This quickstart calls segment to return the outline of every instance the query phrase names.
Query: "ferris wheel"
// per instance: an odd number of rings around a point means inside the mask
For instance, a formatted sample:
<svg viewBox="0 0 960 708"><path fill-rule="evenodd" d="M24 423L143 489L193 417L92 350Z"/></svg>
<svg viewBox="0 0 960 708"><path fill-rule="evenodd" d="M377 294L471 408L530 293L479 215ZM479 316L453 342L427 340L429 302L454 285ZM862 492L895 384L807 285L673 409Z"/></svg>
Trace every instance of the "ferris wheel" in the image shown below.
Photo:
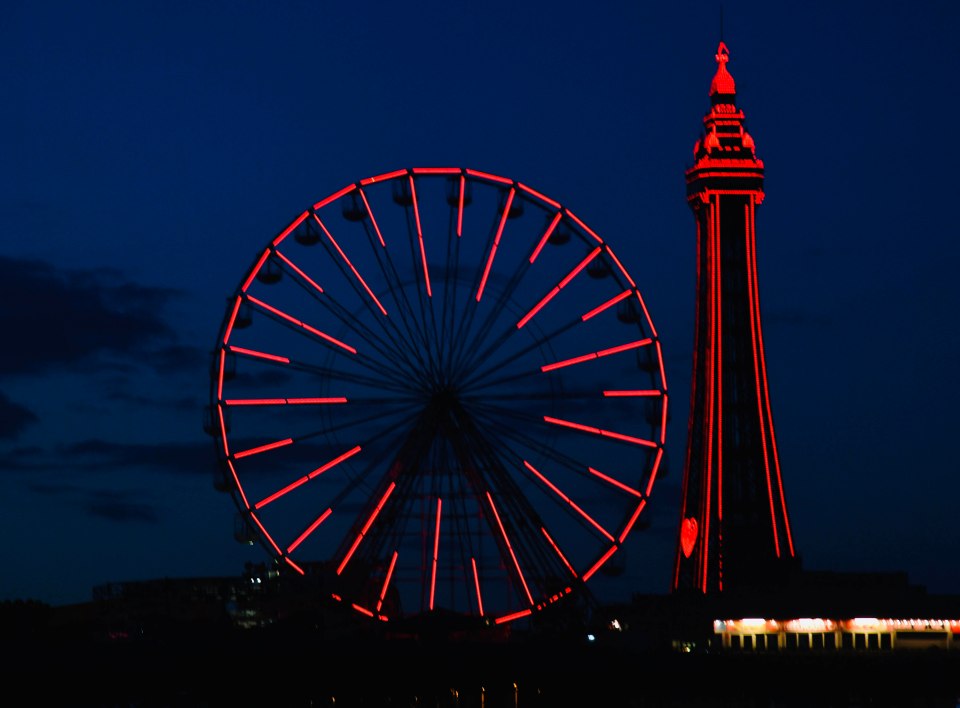
<svg viewBox="0 0 960 708"><path fill-rule="evenodd" d="M209 409L223 480L242 520L284 573L321 573L323 593L370 618L387 621L442 611L499 624L529 616L575 593L617 555L646 507L664 454L668 399L660 341L637 284L606 242L570 210L524 183L466 168L406 168L357 181L324 198L297 215L258 252L229 299L215 349Z"/></svg>

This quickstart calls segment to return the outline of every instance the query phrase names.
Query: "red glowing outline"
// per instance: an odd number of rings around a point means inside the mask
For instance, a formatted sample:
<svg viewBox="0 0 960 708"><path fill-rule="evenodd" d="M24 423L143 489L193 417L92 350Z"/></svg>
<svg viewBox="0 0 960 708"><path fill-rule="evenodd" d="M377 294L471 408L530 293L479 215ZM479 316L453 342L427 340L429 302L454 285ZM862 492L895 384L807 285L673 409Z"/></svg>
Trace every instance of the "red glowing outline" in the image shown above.
<svg viewBox="0 0 960 708"><path fill-rule="evenodd" d="M239 406L264 405L285 405L287 404L294 405L328 404L347 403L346 397L333 397L331 398L303 398L287 399L283 398L271 399L232 399L223 401L225 405Z"/></svg>
<svg viewBox="0 0 960 708"><path fill-rule="evenodd" d="M371 221L382 247L386 247L385 241L380 230L377 222L368 201L364 191L362 188L358 190L367 212L370 217Z"/></svg>
<svg viewBox="0 0 960 708"><path fill-rule="evenodd" d="M661 391L657 390L604 390L602 394L606 397L653 397L661 395Z"/></svg>
<svg viewBox="0 0 960 708"><path fill-rule="evenodd" d="M488 173L470 169L466 169L466 173L469 175L509 185L513 185L513 180L512 180Z"/></svg>
<svg viewBox="0 0 960 708"><path fill-rule="evenodd" d="M302 213L297 219L276 237L272 243L273 246L277 246L310 215L308 210Z"/></svg>
<svg viewBox="0 0 960 708"><path fill-rule="evenodd" d="M618 541L621 545L629 535L639 516L646 504L646 499L642 499L628 521L623 530L618 538Z"/></svg>
<svg viewBox="0 0 960 708"><path fill-rule="evenodd" d="M364 186L377 182L387 181L397 177L408 174L406 169L401 169L361 180L361 185Z"/></svg>
<svg viewBox="0 0 960 708"><path fill-rule="evenodd" d="M522 190L533 196L554 208L558 210L562 208L560 204L528 186L518 182L517 186Z"/></svg>
<svg viewBox="0 0 960 708"><path fill-rule="evenodd" d="M515 620L532 614L532 609L527 609L503 616L494 620L495 624L501 624Z"/></svg>
<svg viewBox="0 0 960 708"><path fill-rule="evenodd" d="M354 184L345 187L313 205L313 209L318 210L344 196L348 194L358 187Z"/></svg>
<svg viewBox="0 0 960 708"><path fill-rule="evenodd" d="M269 256L271 252L270 248L266 248L255 265L252 269L247 278L241 287L241 292L246 292L248 288Z"/></svg>
<svg viewBox="0 0 960 708"><path fill-rule="evenodd" d="M229 350L234 353L255 357L286 364L290 364L290 359L285 357L280 356L243 348L230 345Z"/></svg>

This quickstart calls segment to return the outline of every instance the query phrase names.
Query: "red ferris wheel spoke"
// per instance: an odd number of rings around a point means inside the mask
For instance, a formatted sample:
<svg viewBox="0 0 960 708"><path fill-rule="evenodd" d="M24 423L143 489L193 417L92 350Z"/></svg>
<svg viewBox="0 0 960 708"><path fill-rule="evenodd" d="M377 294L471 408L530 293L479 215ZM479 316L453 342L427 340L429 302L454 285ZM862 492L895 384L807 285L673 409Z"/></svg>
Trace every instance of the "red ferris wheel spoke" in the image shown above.
<svg viewBox="0 0 960 708"><path fill-rule="evenodd" d="M575 579L579 576L576 571L545 528L541 526L541 531L551 546Z"/></svg>
<svg viewBox="0 0 960 708"><path fill-rule="evenodd" d="M230 406L262 406L285 405L316 405L346 403L348 398L342 397L331 397L329 398L275 398L253 399L228 399L224 400L224 404Z"/></svg>
<svg viewBox="0 0 960 708"><path fill-rule="evenodd" d="M603 473L592 467L588 467L588 471L592 474L612 485L634 496L642 498L643 494L639 491Z"/></svg>
<svg viewBox="0 0 960 708"><path fill-rule="evenodd" d="M590 319L630 296L631 290L627 289L593 309L585 313L581 317L582 322Z"/></svg>
<svg viewBox="0 0 960 708"><path fill-rule="evenodd" d="M476 296L476 301L480 303L486 284L504 229L516 191L514 188L511 188L506 199L506 205L503 210L497 230L487 258Z"/></svg>
<svg viewBox="0 0 960 708"><path fill-rule="evenodd" d="M653 340L647 338L631 342L564 360L540 366L542 372L547 372L587 361L638 348L651 344Z"/></svg>
<svg viewBox="0 0 960 708"><path fill-rule="evenodd" d="M266 353L230 345L228 350L235 353L279 363L290 364L290 359L286 357Z"/></svg>
<svg viewBox="0 0 960 708"><path fill-rule="evenodd" d="M529 263L532 264L535 262L549 239L553 234L562 217L562 213L558 211L548 225L545 230L534 249L529 258Z"/></svg>
<svg viewBox="0 0 960 708"><path fill-rule="evenodd" d="M475 557L470 557L476 594L477 603L480 617L484 615L482 596L480 586L479 574L478 571Z"/></svg>
<svg viewBox="0 0 960 708"><path fill-rule="evenodd" d="M386 491L370 515L359 533L337 568L336 574L340 576L359 545L384 506L396 486L396 482L391 482Z"/></svg>
<svg viewBox="0 0 960 708"><path fill-rule="evenodd" d="M647 440L623 434L573 422L559 419L548 416L544 416L544 421L558 426L565 427L619 440L653 448L658 447L657 443Z"/></svg>
<svg viewBox="0 0 960 708"><path fill-rule="evenodd" d="M438 496L436 510L436 525L434 535L431 575L429 601L429 609L434 610L434 603L439 552L440 529L441 517L442 501Z"/></svg>
<svg viewBox="0 0 960 708"><path fill-rule="evenodd" d="M258 510L303 485L361 451L361 446L357 445L348 451L328 462L263 499L255 504L254 508Z"/></svg>
<svg viewBox="0 0 960 708"><path fill-rule="evenodd" d="M432 291L426 254L421 222L414 180L412 175L408 176L415 219L422 266L426 289L427 296L432 298Z"/></svg>
<svg viewBox="0 0 960 708"><path fill-rule="evenodd" d="M353 347L344 343L329 335L299 320L277 308L270 305L248 294L247 300L262 309L273 314L334 345L352 354L356 354L357 350Z"/></svg>
<svg viewBox="0 0 960 708"><path fill-rule="evenodd" d="M567 285L594 260L601 251L599 246L595 248L579 263L536 305L517 323L516 328L520 329L563 289Z"/></svg>
<svg viewBox="0 0 960 708"><path fill-rule="evenodd" d="M527 460L523 460L524 466L531 472L546 486L586 520L592 526L604 536L613 542L614 538L607 530L588 514L567 495L548 479L532 465Z"/></svg>
<svg viewBox="0 0 960 708"><path fill-rule="evenodd" d="M235 460L247 457L292 444L295 441L291 438L284 439L256 447L233 453L233 457Z"/></svg>
<svg viewBox="0 0 960 708"><path fill-rule="evenodd" d="M292 554L296 548L318 528L322 522L331 515L332 509L328 508L316 519L309 525L307 529L294 540L287 548L287 554Z"/></svg>
<svg viewBox="0 0 960 708"><path fill-rule="evenodd" d="M274 251L275 255L299 276L302 280L308 284L318 292L322 294L324 291L321 286L317 283L291 260L275 247Z"/></svg>
<svg viewBox="0 0 960 708"><path fill-rule="evenodd" d="M365 281L331 233L317 215L312 213L314 219L321 228L345 263L352 272L368 295L373 301L384 316L387 316L387 311Z"/></svg>
<svg viewBox="0 0 960 708"><path fill-rule="evenodd" d="M394 550L382 587L375 611L380 612L388 590L396 564L398 556L398 551Z"/></svg>
<svg viewBox="0 0 960 708"><path fill-rule="evenodd" d="M531 606L534 602L532 596L518 561L492 497L488 490L486 496L491 510L493 514L502 539L508 550L518 577L521 583L526 596Z"/></svg>

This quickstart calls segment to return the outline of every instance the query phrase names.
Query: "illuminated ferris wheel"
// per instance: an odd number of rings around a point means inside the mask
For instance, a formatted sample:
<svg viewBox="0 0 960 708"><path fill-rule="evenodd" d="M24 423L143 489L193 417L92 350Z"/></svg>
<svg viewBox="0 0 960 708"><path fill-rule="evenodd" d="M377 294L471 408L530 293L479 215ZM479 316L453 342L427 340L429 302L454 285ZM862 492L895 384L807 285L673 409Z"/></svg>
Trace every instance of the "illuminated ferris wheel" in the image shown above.
<svg viewBox="0 0 960 708"><path fill-rule="evenodd" d="M463 168L411 168L371 177L348 185L301 212L260 250L229 300L215 351L209 410L222 473L241 517L283 572L323 574L323 594L375 619L389 620L442 611L499 624L530 615L573 594L614 558L644 511L664 455L667 395L660 341L636 283L604 240L562 204L515 180Z"/></svg>

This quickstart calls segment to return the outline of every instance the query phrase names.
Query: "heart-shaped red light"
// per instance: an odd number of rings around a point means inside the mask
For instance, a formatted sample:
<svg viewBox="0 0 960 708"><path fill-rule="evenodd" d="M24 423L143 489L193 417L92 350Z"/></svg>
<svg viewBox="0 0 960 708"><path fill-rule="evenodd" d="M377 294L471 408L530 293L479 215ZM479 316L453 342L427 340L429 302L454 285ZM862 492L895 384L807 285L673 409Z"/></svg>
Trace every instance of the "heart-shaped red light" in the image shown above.
<svg viewBox="0 0 960 708"><path fill-rule="evenodd" d="M683 519L680 533L681 549L685 557L689 558L692 552L696 542L698 533L698 525L695 518L691 517Z"/></svg>

